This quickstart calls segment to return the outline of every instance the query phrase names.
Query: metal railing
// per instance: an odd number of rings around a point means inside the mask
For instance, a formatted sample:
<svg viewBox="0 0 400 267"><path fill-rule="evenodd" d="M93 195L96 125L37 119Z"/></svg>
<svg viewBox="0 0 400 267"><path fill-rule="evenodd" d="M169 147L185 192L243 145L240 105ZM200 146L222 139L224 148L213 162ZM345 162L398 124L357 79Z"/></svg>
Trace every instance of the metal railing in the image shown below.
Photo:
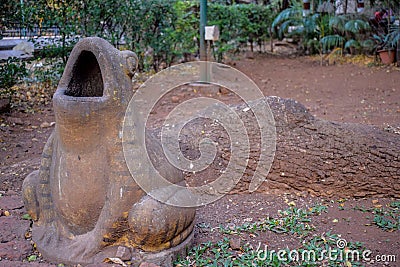
<svg viewBox="0 0 400 267"><path fill-rule="evenodd" d="M60 32L58 27L38 27L40 26L27 27L23 26L19 23L8 23L8 24L0 27L0 34L4 39L4 37L25 38L37 37L46 36L58 36Z"/></svg>

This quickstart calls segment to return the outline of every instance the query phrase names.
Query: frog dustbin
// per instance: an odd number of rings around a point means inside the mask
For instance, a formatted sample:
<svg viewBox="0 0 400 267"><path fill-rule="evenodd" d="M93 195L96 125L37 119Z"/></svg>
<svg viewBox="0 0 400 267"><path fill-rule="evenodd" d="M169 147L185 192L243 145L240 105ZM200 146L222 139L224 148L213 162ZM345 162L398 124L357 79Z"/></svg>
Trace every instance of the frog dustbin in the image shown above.
<svg viewBox="0 0 400 267"><path fill-rule="evenodd" d="M142 262L149 262L164 266L171 266L175 256L185 252L192 241L195 212L193 208L174 207L162 203L148 196L137 184L129 172L124 156L122 141L122 127L126 108L133 94L132 78L137 66L137 57L132 51L119 51L106 41L100 38L85 38L76 44L71 53L64 72L53 98L53 104L56 120L56 125L44 148L39 170L28 175L23 184L23 194L25 206L33 221L32 238L43 257L55 263L74 264L95 264L115 258L130 261L136 267ZM175 183L183 180L183 173L160 159L158 168L165 177ZM155 139L149 143L154 155L159 155L160 143ZM149 133L148 138L153 138Z"/></svg>

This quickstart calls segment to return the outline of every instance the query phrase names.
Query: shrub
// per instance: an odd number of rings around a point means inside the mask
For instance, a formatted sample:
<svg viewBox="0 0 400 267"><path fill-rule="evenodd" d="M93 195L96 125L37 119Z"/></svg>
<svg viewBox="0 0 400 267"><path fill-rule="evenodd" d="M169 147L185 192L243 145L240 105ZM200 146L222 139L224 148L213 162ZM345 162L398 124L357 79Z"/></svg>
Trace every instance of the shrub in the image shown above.
<svg viewBox="0 0 400 267"><path fill-rule="evenodd" d="M13 86L23 79L27 75L27 71L25 63L14 57L15 58L10 58L4 63L0 65L0 98L6 98L10 99L15 92Z"/></svg>

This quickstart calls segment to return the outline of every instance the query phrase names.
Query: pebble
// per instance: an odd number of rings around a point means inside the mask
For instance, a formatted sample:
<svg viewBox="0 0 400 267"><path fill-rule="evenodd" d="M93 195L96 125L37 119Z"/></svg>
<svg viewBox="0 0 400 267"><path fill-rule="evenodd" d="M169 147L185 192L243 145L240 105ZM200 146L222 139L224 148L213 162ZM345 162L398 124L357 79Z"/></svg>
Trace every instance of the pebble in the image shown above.
<svg viewBox="0 0 400 267"><path fill-rule="evenodd" d="M234 250L240 250L241 246L241 239L239 238L233 238L231 239L230 239L229 243L231 248Z"/></svg>
<svg viewBox="0 0 400 267"><path fill-rule="evenodd" d="M46 128L50 127L50 123L46 122L44 122L40 124L41 129L42 128Z"/></svg>
<svg viewBox="0 0 400 267"><path fill-rule="evenodd" d="M179 101L180 100L178 96L172 96L171 99L172 103L178 103Z"/></svg>

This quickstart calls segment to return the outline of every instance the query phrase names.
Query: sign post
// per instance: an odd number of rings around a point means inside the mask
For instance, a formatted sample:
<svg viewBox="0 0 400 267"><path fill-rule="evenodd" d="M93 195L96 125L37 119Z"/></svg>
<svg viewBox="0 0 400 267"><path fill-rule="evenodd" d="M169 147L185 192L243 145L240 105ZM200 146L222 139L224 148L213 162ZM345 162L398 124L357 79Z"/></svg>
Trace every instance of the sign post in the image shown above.
<svg viewBox="0 0 400 267"><path fill-rule="evenodd" d="M200 60L204 62L200 65L200 81L203 82L207 82L211 79L209 79L209 74L207 60L207 51L205 37L205 29L207 22L207 0L200 0Z"/></svg>

